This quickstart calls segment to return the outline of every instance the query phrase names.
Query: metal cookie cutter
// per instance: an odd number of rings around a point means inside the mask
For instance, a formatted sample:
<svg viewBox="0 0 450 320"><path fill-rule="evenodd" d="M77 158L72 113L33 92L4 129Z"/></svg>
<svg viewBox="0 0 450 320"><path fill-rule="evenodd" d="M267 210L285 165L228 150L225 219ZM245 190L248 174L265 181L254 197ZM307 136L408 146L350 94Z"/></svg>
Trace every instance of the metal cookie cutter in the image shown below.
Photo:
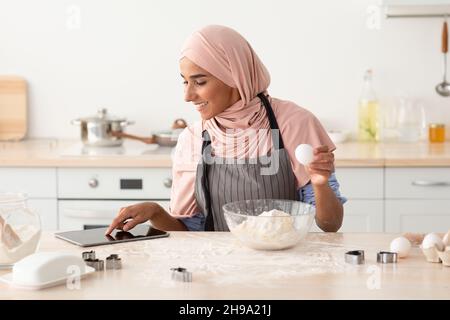
<svg viewBox="0 0 450 320"><path fill-rule="evenodd" d="M358 265L359 264L363 264L365 260L364 253L364 251L362 250L355 250L353 251L349 251L345 253L345 262Z"/></svg>
<svg viewBox="0 0 450 320"><path fill-rule="evenodd" d="M397 253L393 252L381 251L377 254L377 262L380 263L386 264L387 263L397 263Z"/></svg>
<svg viewBox="0 0 450 320"><path fill-rule="evenodd" d="M121 269L122 267L121 258L116 254L112 254L106 258L106 269Z"/></svg>
<svg viewBox="0 0 450 320"><path fill-rule="evenodd" d="M88 266L93 267L96 271L100 271L104 270L104 262L103 260L95 259L86 259L85 262Z"/></svg>
<svg viewBox="0 0 450 320"><path fill-rule="evenodd" d="M172 272L172 280L184 282L192 282L192 273L187 271L185 268L179 267L177 268L171 268Z"/></svg>
<svg viewBox="0 0 450 320"><path fill-rule="evenodd" d="M83 260L89 260L87 259L94 260L96 259L96 256L95 251L91 250L93 251L87 251L82 253L82 256Z"/></svg>

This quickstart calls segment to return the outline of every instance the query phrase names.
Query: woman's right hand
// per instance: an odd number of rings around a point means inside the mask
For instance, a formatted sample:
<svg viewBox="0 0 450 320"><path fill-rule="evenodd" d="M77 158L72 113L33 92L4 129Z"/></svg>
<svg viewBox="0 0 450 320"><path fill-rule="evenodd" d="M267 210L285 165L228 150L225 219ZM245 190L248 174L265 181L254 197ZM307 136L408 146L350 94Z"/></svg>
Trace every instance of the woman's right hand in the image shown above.
<svg viewBox="0 0 450 320"><path fill-rule="evenodd" d="M108 235L115 229L126 231L130 230L138 224L146 222L154 217L161 210L161 206L156 203L152 202L144 202L140 203L126 207L121 208L118 214L114 219L110 225L104 235Z"/></svg>

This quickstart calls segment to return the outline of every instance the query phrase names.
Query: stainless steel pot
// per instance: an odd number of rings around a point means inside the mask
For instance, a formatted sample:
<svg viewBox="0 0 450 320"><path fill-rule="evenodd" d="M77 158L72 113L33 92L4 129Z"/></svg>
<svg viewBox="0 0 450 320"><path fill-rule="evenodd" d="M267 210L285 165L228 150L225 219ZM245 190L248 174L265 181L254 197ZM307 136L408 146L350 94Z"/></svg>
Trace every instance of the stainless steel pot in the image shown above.
<svg viewBox="0 0 450 320"><path fill-rule="evenodd" d="M135 123L122 118L107 115L107 109L98 109L97 115L89 117L76 119L71 121L71 124L81 126L81 139L84 145L92 147L113 147L122 145L123 139L116 133L121 133L126 126Z"/></svg>

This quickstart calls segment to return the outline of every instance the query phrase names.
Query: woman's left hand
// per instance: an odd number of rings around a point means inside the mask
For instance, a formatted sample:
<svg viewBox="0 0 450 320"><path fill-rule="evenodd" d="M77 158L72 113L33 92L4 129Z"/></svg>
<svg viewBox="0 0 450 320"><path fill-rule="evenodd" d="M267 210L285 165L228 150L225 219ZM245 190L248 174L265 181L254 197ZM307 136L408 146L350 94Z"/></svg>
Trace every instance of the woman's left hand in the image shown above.
<svg viewBox="0 0 450 320"><path fill-rule="evenodd" d="M314 185L319 186L328 184L328 180L332 172L334 172L334 153L330 152L328 146L324 145L314 148L313 153L313 161L305 168L310 176L311 182Z"/></svg>

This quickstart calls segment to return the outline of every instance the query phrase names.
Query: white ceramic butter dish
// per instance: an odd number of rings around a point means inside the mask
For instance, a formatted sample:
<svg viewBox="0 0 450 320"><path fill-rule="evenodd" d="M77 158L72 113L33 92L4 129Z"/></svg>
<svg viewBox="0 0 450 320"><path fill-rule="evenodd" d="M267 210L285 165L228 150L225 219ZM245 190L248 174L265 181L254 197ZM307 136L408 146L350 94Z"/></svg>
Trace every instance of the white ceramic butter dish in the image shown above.
<svg viewBox="0 0 450 320"><path fill-rule="evenodd" d="M39 252L28 256L14 264L13 272L0 277L0 281L5 282L15 287L35 290L49 287L65 283L69 280L79 277L81 278L95 271L95 269L86 265L82 258L71 253L53 252Z"/></svg>

